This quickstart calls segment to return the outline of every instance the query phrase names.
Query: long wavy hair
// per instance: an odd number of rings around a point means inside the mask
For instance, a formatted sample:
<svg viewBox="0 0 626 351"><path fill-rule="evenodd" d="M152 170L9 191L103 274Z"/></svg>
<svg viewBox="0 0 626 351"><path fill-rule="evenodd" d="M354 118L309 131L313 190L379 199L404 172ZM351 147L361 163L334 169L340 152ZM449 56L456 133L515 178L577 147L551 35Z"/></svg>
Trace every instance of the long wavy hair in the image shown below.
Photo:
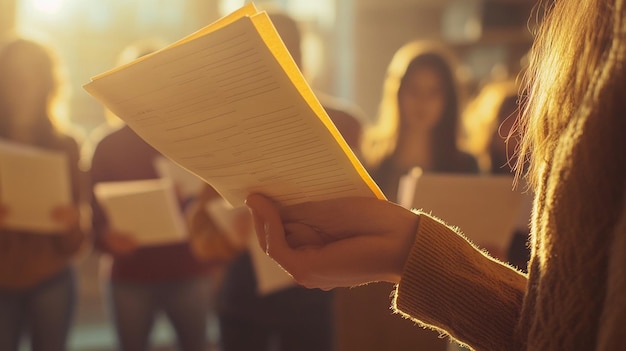
<svg viewBox="0 0 626 351"><path fill-rule="evenodd" d="M379 109L377 122L366 131L362 147L365 163L371 168L377 168L383 160L395 151L396 145L402 131L402 118L399 108L399 94L406 77L419 68L425 68L432 69L441 78L445 97L445 105L442 117L438 121L433 130L433 138L434 166L438 168L453 158L458 151L457 144L457 131L459 122L460 106L460 95L456 77L453 69L455 62L450 53L444 48L436 43L416 41L405 45L396 52L388 66Z"/></svg>
<svg viewBox="0 0 626 351"><path fill-rule="evenodd" d="M563 132L575 116L590 115L600 119L604 113L626 112L624 92L626 75L626 7L623 0L594 0L558 1L543 1L536 9L544 18L531 53L530 64L525 76L525 89L521 92L527 99L518 130L522 138L516 165L518 178L524 174L524 162L529 162L527 175L532 186L537 187L542 167L548 164ZM600 90L622 92L615 94L599 94Z"/></svg>

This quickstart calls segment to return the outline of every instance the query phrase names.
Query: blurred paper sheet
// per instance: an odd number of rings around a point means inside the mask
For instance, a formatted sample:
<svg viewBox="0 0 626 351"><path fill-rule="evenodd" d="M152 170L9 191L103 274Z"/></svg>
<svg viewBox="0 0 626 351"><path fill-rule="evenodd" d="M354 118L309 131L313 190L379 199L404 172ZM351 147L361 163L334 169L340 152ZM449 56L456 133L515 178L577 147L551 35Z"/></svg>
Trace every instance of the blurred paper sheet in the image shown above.
<svg viewBox="0 0 626 351"><path fill-rule="evenodd" d="M296 283L292 277L261 249L256 235L252 233L248 247L252 262L257 282L257 293L262 296L270 294L296 285Z"/></svg>
<svg viewBox="0 0 626 351"><path fill-rule="evenodd" d="M61 226L52 220L51 212L57 206L71 204L71 188L67 157L62 153L8 142L0 141L0 202L9 208L9 213L5 225L9 228L43 234L48 233L58 233L62 230Z"/></svg>
<svg viewBox="0 0 626 351"><path fill-rule="evenodd" d="M182 216L171 181L160 179L152 179L117 182L105 182L96 184L94 188L95 196L107 214L111 228L129 233L134 237L140 245L156 245L182 241L186 239L187 233L185 222Z"/></svg>
<svg viewBox="0 0 626 351"><path fill-rule="evenodd" d="M162 178L170 179L174 184L181 196L186 199L192 198L198 195L205 183L202 179L177 164L164 156L155 157L154 166L159 176Z"/></svg>
<svg viewBox="0 0 626 351"><path fill-rule="evenodd" d="M207 203L205 209L213 219L217 227L227 235L227 239L236 246L247 245L251 259L256 278L257 286L257 293L262 296L267 295L292 286L296 284L292 277L287 273L272 259L261 249L254 231L248 234L247 239L237 235L234 221L244 212L249 215L249 211L247 207L232 207L227 201L222 198L218 198Z"/></svg>
<svg viewBox="0 0 626 351"><path fill-rule="evenodd" d="M237 234L237 226L235 221L239 219L241 215L249 214L249 211L247 207L234 207L223 198L220 197L207 202L205 206L205 210L209 215L219 230L226 235L226 239L235 247L243 247L246 242L245 238Z"/></svg>
<svg viewBox="0 0 626 351"><path fill-rule="evenodd" d="M520 215L524 210L522 205L526 200L527 195L523 194L520 189L513 189L513 177L506 176L432 174L415 172L401 179L399 195L400 202L403 206L422 210L444 220L448 224L459 228L464 235L472 241L480 246L496 247L502 249L506 248L509 243L512 234L519 220Z"/></svg>

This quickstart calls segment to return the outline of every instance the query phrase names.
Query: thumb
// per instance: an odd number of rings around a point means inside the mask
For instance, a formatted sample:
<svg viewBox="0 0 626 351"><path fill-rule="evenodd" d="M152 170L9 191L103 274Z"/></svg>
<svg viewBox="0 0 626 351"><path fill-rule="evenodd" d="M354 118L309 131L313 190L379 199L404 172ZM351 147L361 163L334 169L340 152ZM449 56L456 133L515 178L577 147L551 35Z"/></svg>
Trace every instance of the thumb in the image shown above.
<svg viewBox="0 0 626 351"><path fill-rule="evenodd" d="M271 200L264 196L257 194L250 194L246 200L246 204L249 208L253 217L256 235L262 249L269 254L270 247L273 250L281 246L286 247L287 243L285 237L285 230L278 210L276 206Z"/></svg>

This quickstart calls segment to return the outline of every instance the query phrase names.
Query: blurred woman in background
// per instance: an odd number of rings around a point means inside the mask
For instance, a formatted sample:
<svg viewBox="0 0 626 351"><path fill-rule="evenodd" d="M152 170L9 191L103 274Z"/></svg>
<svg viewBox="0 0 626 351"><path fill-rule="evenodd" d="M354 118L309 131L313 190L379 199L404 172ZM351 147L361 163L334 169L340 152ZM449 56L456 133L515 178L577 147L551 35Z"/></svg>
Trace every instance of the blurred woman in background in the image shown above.
<svg viewBox="0 0 626 351"><path fill-rule="evenodd" d="M53 122L52 106L59 88L55 63L50 53L43 46L31 41L17 39L0 48L0 137L7 141L60 152L67 156L72 188L73 203L56 207L50 215L65 229L56 235L46 235L6 228L4 219L12 212L7 204L0 204L0 350L18 350L22 332L27 329L30 335L30 342L33 350L65 350L75 302L75 279L71 261L80 249L85 236L79 225L80 219L78 207L80 196L79 147L74 139L58 131Z"/></svg>
<svg viewBox="0 0 626 351"><path fill-rule="evenodd" d="M478 171L477 163L473 157L459 150L457 143L457 136L460 120L460 93L451 56L445 49L434 43L416 41L407 44L397 51L388 67L381 100L377 122L366 134L363 146L363 156L374 179L388 198L392 201L396 199L399 179L415 167L419 167L428 172L474 173Z"/></svg>

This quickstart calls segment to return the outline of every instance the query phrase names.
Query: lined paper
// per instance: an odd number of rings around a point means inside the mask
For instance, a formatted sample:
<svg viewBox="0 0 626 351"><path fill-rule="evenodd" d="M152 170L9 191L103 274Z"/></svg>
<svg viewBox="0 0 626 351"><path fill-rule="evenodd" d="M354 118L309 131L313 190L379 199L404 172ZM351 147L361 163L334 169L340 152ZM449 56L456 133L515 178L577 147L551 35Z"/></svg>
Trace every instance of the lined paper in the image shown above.
<svg viewBox="0 0 626 351"><path fill-rule="evenodd" d="M217 29L210 27L134 63L96 77L84 88L126 122L140 136L165 155L209 183L228 201L235 206L241 205L248 194L255 192L265 194L283 205L347 196L384 197L342 138L305 82L265 13L258 13L249 5L239 12L239 18L228 17L228 23L218 22Z"/></svg>

